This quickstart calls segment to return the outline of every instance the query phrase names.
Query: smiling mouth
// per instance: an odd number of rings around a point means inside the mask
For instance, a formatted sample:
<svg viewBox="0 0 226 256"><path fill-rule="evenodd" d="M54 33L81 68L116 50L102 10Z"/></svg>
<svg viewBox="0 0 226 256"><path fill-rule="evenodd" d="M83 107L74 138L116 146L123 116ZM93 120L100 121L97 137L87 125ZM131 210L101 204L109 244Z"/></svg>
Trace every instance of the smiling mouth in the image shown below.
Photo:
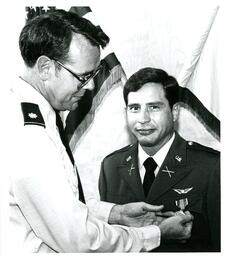
<svg viewBox="0 0 226 256"><path fill-rule="evenodd" d="M149 135L153 133L154 133L155 129L136 129L137 132L141 135Z"/></svg>

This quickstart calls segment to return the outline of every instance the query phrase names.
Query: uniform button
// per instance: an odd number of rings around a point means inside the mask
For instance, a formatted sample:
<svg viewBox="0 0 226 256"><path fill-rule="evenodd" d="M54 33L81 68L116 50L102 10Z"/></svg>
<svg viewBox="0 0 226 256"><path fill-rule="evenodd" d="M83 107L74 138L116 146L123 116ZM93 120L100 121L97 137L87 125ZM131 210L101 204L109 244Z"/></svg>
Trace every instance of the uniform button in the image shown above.
<svg viewBox="0 0 226 256"><path fill-rule="evenodd" d="M192 143L194 142L190 141L188 143L190 146L194 144Z"/></svg>

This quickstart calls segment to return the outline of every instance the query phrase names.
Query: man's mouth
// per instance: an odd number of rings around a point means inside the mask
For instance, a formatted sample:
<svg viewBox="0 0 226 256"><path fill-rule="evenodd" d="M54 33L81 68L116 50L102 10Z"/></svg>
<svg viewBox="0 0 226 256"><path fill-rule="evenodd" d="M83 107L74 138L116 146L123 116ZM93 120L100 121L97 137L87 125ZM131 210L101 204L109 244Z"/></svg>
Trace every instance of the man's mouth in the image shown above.
<svg viewBox="0 0 226 256"><path fill-rule="evenodd" d="M78 101L83 97L84 93L80 94L76 93L77 94L72 95L73 100Z"/></svg>
<svg viewBox="0 0 226 256"><path fill-rule="evenodd" d="M149 135L153 133L154 133L155 129L136 129L136 131L141 135L145 135L143 136Z"/></svg>
<svg viewBox="0 0 226 256"><path fill-rule="evenodd" d="M82 96L83 98L84 93L85 95L85 90L82 89L76 92L71 96L74 98L78 98L79 100Z"/></svg>

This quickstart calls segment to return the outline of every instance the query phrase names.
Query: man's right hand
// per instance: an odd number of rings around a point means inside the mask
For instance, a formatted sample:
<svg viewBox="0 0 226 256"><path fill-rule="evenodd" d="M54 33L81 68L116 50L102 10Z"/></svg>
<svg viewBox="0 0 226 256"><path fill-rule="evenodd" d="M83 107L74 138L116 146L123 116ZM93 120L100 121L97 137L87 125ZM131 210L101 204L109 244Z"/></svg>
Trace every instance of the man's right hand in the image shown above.
<svg viewBox="0 0 226 256"><path fill-rule="evenodd" d="M189 212L184 213L186 214L178 214L172 217L170 217L161 222L159 226L161 233L162 240L169 242L179 242L183 243L184 242L188 239L190 238L191 234L192 225L193 217Z"/></svg>

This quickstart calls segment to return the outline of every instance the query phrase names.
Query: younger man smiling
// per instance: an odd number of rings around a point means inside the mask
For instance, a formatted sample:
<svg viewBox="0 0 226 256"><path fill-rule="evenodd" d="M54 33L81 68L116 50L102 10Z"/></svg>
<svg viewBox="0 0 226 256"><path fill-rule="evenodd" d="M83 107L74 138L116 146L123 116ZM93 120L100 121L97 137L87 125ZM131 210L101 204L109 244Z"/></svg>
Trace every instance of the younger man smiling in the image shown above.
<svg viewBox="0 0 226 256"><path fill-rule="evenodd" d="M169 75L164 71L160 69L150 68L143 68L131 76L126 83L123 92L126 105L126 109L128 128L135 137L138 142L114 152L105 158L102 163L99 181L99 188L101 200L118 204L123 204L132 202L143 201L152 204L164 204L164 210L177 212L179 211L190 212L194 217L191 236L185 243L180 243L172 242L162 243L155 251L220 251L220 185L219 162L220 164L219 152L194 142L186 142L174 129L174 125L177 120L179 112L179 86L175 78Z"/></svg>

